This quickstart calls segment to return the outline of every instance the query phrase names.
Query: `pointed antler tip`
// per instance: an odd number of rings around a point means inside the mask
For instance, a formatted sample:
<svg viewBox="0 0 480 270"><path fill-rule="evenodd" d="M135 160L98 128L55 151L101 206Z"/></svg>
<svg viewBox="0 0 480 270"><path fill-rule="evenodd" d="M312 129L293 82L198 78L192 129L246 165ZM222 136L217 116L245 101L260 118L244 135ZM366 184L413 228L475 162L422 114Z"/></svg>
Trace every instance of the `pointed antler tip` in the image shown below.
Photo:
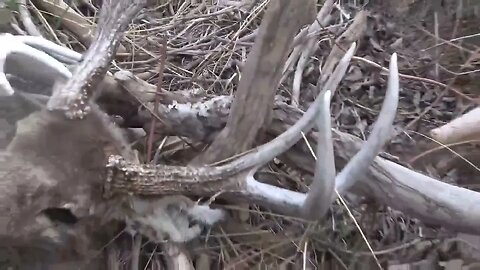
<svg viewBox="0 0 480 270"><path fill-rule="evenodd" d="M352 56L356 48L356 42L353 42L350 47L346 53L347 54L352 54Z"/></svg>
<svg viewBox="0 0 480 270"><path fill-rule="evenodd" d="M397 81L398 81L398 69L397 54L395 53L393 53L390 60L389 69L389 76L392 77L392 76L394 77L393 79Z"/></svg>
<svg viewBox="0 0 480 270"><path fill-rule="evenodd" d="M328 101L329 103L331 99L331 89L330 91L329 89L325 91L324 95L324 99Z"/></svg>
<svg viewBox="0 0 480 270"><path fill-rule="evenodd" d="M391 62L394 62L396 65L397 61L397 54L395 51L391 56Z"/></svg>

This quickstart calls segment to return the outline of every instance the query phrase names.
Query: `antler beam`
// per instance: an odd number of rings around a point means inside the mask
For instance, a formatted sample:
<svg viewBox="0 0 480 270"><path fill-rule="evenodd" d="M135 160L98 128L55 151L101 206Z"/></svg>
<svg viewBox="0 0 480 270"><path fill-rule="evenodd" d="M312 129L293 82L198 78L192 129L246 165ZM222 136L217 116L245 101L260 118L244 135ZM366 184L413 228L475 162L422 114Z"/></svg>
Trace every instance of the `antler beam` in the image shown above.
<svg viewBox="0 0 480 270"><path fill-rule="evenodd" d="M134 17L146 3L146 0L104 0L100 14L99 27L94 41L92 45L85 54L82 61L76 68L72 77L64 84L57 85L47 105L48 109L53 110L65 110L68 117L73 118L83 118L89 112L88 101L92 95L96 85L99 83L106 73L110 62L119 44L121 37L127 29L128 25Z"/></svg>

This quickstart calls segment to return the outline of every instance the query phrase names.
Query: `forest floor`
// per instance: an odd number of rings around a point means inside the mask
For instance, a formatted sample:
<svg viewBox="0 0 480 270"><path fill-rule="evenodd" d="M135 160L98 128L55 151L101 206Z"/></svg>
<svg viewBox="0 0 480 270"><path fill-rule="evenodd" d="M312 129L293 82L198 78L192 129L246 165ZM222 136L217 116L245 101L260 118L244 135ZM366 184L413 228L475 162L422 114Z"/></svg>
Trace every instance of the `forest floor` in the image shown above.
<svg viewBox="0 0 480 270"><path fill-rule="evenodd" d="M385 68L392 53L398 53L399 73L410 76L401 78L400 102L395 124L395 134L385 151L390 159L446 182L480 191L479 169L471 164L480 164L479 141L469 141L445 148L431 139L429 133L433 128L440 126L474 108L480 100L480 31L478 25L480 15L467 6L460 9L445 7L437 11L438 17L436 24L432 6L420 4L401 14L388 14L382 6L365 6L370 14L352 64L332 102L332 114L336 128L365 139L378 114L384 95L386 78L378 68L366 59ZM389 269L480 269L480 250L480 237L452 232L430 226L385 206L365 202L363 206L350 209L375 253L371 251L344 206L335 205L328 220L313 225L292 218L276 216L264 209L243 205L226 206L232 213L233 218L184 248L198 269L215 269L221 264L231 269L301 269L376 269L376 259ZM255 39L255 32L261 21L265 0L248 7L231 8L233 1L225 1L225 6L210 6L204 1L197 4L184 4L191 1L170 1L157 8L142 12L132 25L123 43L125 50L118 53L110 71L128 70L150 83L157 84L160 45L167 43L167 64L163 77L163 87L170 91L198 88L214 94L230 94L237 88L241 68ZM341 7L345 15L335 17L329 27L320 31L314 53L307 63L301 83L301 103L304 109L312 99L309 92L315 85L321 72L319 68L328 56L336 38L350 25L360 7L346 4ZM145 242L142 248L142 260L149 261L148 269L161 269L162 245ZM72 33L60 28L52 31L58 38L79 51L85 49ZM120 262L128 261L131 239L127 235L116 240ZM289 72L277 92L289 100L295 72ZM304 172L280 168L272 164L273 170L302 180ZM169 162L175 162L175 148L184 152L185 146L176 145L168 156ZM82 6L79 10L86 17L93 16L88 8ZM0 131L5 131L7 124L0 119ZM0 134L0 147L5 139L8 135ZM51 26L55 28L55 20L49 19Z"/></svg>

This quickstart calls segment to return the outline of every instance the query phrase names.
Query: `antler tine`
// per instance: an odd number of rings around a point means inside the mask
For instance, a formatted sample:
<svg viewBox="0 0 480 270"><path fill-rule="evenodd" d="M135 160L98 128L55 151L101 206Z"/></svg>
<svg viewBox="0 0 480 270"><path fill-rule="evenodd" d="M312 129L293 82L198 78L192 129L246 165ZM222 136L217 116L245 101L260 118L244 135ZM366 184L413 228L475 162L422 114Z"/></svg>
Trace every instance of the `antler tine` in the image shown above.
<svg viewBox="0 0 480 270"><path fill-rule="evenodd" d="M286 131L271 141L257 148L257 150L233 161L225 165L217 167L220 173L226 175L230 172L238 172L253 167L257 167L265 164L271 160L276 156L286 151L296 143L301 137L301 132L308 132L313 126L316 113L325 105L322 103L324 93L321 91L314 102L297 123L296 123ZM345 74L356 47L356 43L353 43L347 52L341 60L332 74L332 79L327 82L323 89L336 89L341 79Z"/></svg>
<svg viewBox="0 0 480 270"><path fill-rule="evenodd" d="M292 191L259 182L253 177L254 169L246 177L246 188L241 193L252 200L273 208L283 213L298 216L309 219L319 219L325 214L335 196L334 187L340 192L344 192L354 184L359 175L364 174L388 139L398 105L399 85L399 80L396 54L394 53L391 58L387 92L379 117L376 122L369 138L362 148L335 178L335 167L330 122L330 91L325 91L321 97L322 103L320 116L316 120L319 133L317 144L317 159L314 178L310 191L306 194ZM333 74L345 70L349 63L349 59L353 56L354 44L350 49L336 68ZM339 81L335 77L331 82Z"/></svg>
<svg viewBox="0 0 480 270"><path fill-rule="evenodd" d="M364 144L358 153L354 156L337 176L336 181L337 192L342 193L346 191L354 185L359 176L365 174L370 165L381 150L390 137L392 126L397 110L399 95L399 78L396 53L393 53L390 60L389 71L388 85L384 101L378 118L368 139ZM336 195L331 198L335 199Z"/></svg>
<svg viewBox="0 0 480 270"><path fill-rule="evenodd" d="M334 155L331 127L330 110L331 91L327 90L322 97L322 104L319 116L315 121L318 129L316 159L316 164L314 174L314 178L306 198L305 202L302 207L302 216L309 219L319 219L327 213L330 205L330 199L334 193L336 172L335 168Z"/></svg>
<svg viewBox="0 0 480 270"><path fill-rule="evenodd" d="M14 90L7 79L6 75L6 71L15 75L24 77L24 79L30 79L35 78L46 79L45 77L53 79L67 79L71 77L71 73L65 65L57 60L68 60L65 62L72 62L81 58L80 54L56 44L46 39L39 37L29 37L17 36L7 33L0 35L0 96L10 96L14 94ZM6 64L7 56L13 60L7 68Z"/></svg>
<svg viewBox="0 0 480 270"><path fill-rule="evenodd" d="M324 89L328 89L332 91L332 98L335 93L336 89L336 88L340 82L343 78L343 76L345 73L355 52L356 46L356 42L353 42L350 47L345 54L341 59L338 64L333 73L330 77L325 84L325 85ZM339 72L337 72L337 69L339 69Z"/></svg>
<svg viewBox="0 0 480 270"><path fill-rule="evenodd" d="M70 64L75 64L82 60L82 54L70 49L49 41L42 37L36 36L15 36L19 41L24 43L39 50L41 50L49 54L65 63Z"/></svg>
<svg viewBox="0 0 480 270"><path fill-rule="evenodd" d="M330 198L332 197L335 185L335 170L333 146L331 131L330 106L331 92L336 89L343 76L344 76L356 49L356 43L353 43L349 49L342 58L335 69L332 75L323 88L316 100L320 114L315 120L320 135L317 144L317 159L314 178L310 191L307 195L273 186L259 182L253 177L254 173L258 167L252 169L246 178L246 185L245 190L240 192L245 196L266 206L272 207L286 214L298 215L310 219L317 219L323 216L327 211L331 203ZM249 154L238 160L245 158L245 162L255 162L255 155L260 155L257 153ZM285 143L281 136L292 129L292 128L269 143L262 146L263 147L274 145L275 141L279 140ZM280 150L285 151L294 144L296 140L283 145ZM302 118L306 117L310 110L312 110L313 104ZM318 155L323 152L325 155ZM294 126L299 124L299 120ZM261 152L261 146L258 151ZM257 166L263 165L258 163ZM297 134L299 138L301 134Z"/></svg>
<svg viewBox="0 0 480 270"><path fill-rule="evenodd" d="M48 110L65 110L68 118L83 118L89 111L89 100L93 93L95 87L106 73L110 62L129 23L146 3L146 0L104 0L101 8L99 26L95 40L85 54L83 60L75 70L71 78L63 85L59 85L55 87L52 95L47 105Z"/></svg>
<svg viewBox="0 0 480 270"><path fill-rule="evenodd" d="M330 199L334 193L336 172L335 168L333 144L331 131L330 106L332 96L332 92L337 89L332 87L338 85L346 71L354 54L356 47L355 41L341 59L332 75L327 82L325 86L326 91L322 101L322 105L319 117L315 120L318 131L316 158L316 163L313 182L312 183L305 202L302 207L302 216L309 219L321 219L327 212L330 205Z"/></svg>
<svg viewBox="0 0 480 270"><path fill-rule="evenodd" d="M333 144L331 131L330 104L332 93L336 88L330 88L334 85L338 85L346 71L354 54L356 47L355 41L341 59L332 75L327 82L325 86L326 91L323 97L323 103L321 108L320 115L316 120L316 124L318 131L316 158L316 163L313 182L312 183L305 202L302 207L302 216L309 219L321 219L327 212L330 205L330 199L334 193L336 172L335 168Z"/></svg>

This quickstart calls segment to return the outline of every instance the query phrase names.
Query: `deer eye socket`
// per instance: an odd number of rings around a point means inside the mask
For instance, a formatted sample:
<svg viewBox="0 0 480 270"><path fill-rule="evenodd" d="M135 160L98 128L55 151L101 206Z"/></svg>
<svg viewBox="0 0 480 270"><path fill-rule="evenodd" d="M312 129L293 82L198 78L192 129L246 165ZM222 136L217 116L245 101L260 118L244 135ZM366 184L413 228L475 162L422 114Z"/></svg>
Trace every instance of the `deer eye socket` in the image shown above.
<svg viewBox="0 0 480 270"><path fill-rule="evenodd" d="M68 209L64 208L47 208L42 211L42 213L46 215L50 220L72 225L78 222L78 218Z"/></svg>

